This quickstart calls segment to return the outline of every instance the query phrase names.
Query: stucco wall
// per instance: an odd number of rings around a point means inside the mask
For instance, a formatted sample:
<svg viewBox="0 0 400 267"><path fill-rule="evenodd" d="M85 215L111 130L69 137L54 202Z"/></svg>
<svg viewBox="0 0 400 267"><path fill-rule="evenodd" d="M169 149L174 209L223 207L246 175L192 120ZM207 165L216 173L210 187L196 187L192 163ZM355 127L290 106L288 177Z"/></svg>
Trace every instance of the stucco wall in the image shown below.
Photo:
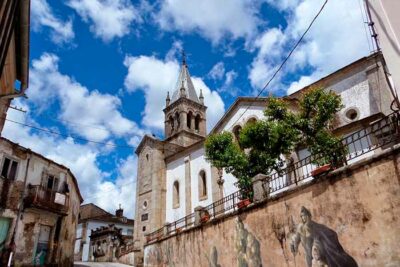
<svg viewBox="0 0 400 267"><path fill-rule="evenodd" d="M311 266L306 264L306 254L302 244L298 246L299 252L296 256L291 252L290 245L298 230L303 230L300 212L303 206L310 211L312 223L308 224L307 231L303 232L312 237L328 249L325 255L335 260L342 261L340 266L351 266L352 258L361 266L400 266L400 243L397 239L400 235L400 185L400 159L399 150L382 156L369 159L335 175L286 194L277 199L251 207L237 214L214 221L145 247L145 266L262 266ZM338 253L341 245L345 251ZM349 265L343 265L345 260Z"/></svg>

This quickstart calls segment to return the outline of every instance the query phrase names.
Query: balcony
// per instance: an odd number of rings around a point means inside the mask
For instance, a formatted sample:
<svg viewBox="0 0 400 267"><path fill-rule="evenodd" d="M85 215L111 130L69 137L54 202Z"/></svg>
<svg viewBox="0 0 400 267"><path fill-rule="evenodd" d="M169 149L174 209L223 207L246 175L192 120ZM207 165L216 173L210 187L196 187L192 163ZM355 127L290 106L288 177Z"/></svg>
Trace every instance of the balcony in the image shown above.
<svg viewBox="0 0 400 267"><path fill-rule="evenodd" d="M57 192L55 191L49 190L40 185L33 186L31 184L28 188L28 193L24 200L25 208L35 208L49 211L55 213L63 215L68 215L69 200L69 196L64 193Z"/></svg>

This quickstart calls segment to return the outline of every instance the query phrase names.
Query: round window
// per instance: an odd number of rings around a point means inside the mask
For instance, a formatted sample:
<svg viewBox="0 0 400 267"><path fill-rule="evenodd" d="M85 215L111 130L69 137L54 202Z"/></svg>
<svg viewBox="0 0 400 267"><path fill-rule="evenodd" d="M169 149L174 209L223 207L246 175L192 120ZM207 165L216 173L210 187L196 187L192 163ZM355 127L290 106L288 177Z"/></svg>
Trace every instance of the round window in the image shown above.
<svg viewBox="0 0 400 267"><path fill-rule="evenodd" d="M358 111L355 109L353 108L351 108L347 110L345 114L346 118L352 121L358 118Z"/></svg>
<svg viewBox="0 0 400 267"><path fill-rule="evenodd" d="M146 209L148 205L148 202L146 200L143 202L143 206L142 204L143 209Z"/></svg>

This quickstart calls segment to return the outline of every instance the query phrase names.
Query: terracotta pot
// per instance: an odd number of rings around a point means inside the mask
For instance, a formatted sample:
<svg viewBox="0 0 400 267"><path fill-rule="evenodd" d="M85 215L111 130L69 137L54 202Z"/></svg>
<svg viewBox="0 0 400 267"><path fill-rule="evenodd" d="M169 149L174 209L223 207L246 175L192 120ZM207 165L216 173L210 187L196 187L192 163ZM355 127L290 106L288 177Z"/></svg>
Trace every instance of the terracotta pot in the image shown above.
<svg viewBox="0 0 400 267"><path fill-rule="evenodd" d="M177 228L175 231L177 234L181 232L182 230L182 228Z"/></svg>
<svg viewBox="0 0 400 267"><path fill-rule="evenodd" d="M239 209L246 207L251 204L251 203L250 199L246 198L248 199L244 199L237 203L238 210Z"/></svg>
<svg viewBox="0 0 400 267"><path fill-rule="evenodd" d="M210 215L206 214L208 215L203 215L201 218L201 223L205 223L206 222L210 219Z"/></svg>
<svg viewBox="0 0 400 267"><path fill-rule="evenodd" d="M332 168L331 164L325 164L327 165L320 166L315 169L316 170L311 171L311 175L314 177L316 177L327 172L331 170Z"/></svg>

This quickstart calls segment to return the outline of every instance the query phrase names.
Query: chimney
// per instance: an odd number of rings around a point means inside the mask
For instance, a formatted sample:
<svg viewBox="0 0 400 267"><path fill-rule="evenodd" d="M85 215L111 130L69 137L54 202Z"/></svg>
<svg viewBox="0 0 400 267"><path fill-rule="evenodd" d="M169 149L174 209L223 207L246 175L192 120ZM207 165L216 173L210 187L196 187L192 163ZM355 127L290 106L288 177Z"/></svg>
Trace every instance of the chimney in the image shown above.
<svg viewBox="0 0 400 267"><path fill-rule="evenodd" d="M116 217L121 218L123 217L123 209L121 208L121 204L119 204L119 209L116 210Z"/></svg>

